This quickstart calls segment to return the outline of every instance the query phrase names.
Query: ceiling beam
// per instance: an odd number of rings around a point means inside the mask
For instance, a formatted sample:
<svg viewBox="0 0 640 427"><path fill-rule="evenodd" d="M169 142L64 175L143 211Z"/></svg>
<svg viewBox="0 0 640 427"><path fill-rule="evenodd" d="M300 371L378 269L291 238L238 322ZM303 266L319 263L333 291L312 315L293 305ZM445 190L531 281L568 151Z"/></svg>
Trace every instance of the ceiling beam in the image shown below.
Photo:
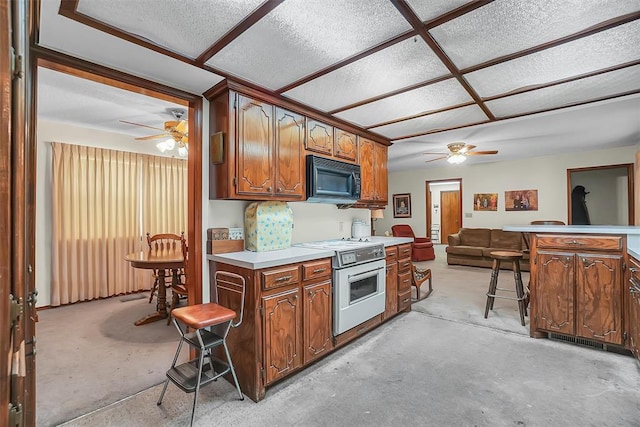
<svg viewBox="0 0 640 427"><path fill-rule="evenodd" d="M458 68L454 64L431 35L426 27L420 20L405 0L391 0L392 5L393 4L433 51L481 109L491 122L495 120L495 116L486 106L476 91L470 85L466 80ZM477 2L478 4L482 3L486 4L490 2Z"/></svg>
<svg viewBox="0 0 640 427"><path fill-rule="evenodd" d="M243 33L264 17L282 3L285 0L267 0L230 30L200 55L196 58L195 63L200 66L204 65L209 60L217 53L232 42Z"/></svg>

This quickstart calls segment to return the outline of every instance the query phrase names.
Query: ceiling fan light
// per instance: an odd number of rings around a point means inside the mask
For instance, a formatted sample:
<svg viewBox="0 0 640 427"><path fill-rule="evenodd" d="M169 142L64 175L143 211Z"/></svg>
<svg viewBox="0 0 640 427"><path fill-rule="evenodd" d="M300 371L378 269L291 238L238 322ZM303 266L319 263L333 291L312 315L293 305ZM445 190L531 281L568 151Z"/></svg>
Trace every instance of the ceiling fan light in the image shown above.
<svg viewBox="0 0 640 427"><path fill-rule="evenodd" d="M182 145L183 146L178 147L178 155L182 157L186 157L188 154L188 150L186 146Z"/></svg>
<svg viewBox="0 0 640 427"><path fill-rule="evenodd" d="M461 154L452 154L447 158L447 162L448 162L451 164L459 164L463 163L466 159L466 156L465 156Z"/></svg>

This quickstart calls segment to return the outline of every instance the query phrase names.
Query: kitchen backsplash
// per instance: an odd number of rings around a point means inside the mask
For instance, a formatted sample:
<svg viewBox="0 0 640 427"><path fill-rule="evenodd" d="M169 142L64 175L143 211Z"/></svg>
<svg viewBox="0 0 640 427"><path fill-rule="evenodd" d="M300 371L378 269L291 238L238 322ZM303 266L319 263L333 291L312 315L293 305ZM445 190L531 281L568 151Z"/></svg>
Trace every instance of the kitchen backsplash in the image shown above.
<svg viewBox="0 0 640 427"><path fill-rule="evenodd" d="M363 220L366 224L370 224L370 211L366 209L338 209L336 205L319 203L289 202L289 205L293 212L293 223L292 244L300 243L309 241L351 237L351 227L353 219ZM205 228L213 227L244 228L244 209L252 202L242 201L209 200L209 218L204 221Z"/></svg>

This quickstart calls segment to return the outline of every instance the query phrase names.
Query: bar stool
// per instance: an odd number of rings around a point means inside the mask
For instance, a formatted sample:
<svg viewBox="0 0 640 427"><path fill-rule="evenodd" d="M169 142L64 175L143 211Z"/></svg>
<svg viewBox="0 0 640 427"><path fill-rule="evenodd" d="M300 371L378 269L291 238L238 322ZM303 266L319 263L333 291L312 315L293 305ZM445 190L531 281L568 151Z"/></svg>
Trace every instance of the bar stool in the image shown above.
<svg viewBox="0 0 640 427"><path fill-rule="evenodd" d="M243 277L237 274L218 271L215 275L215 290L217 302L223 300L227 303L240 298L239 307L239 319L237 323L232 323L237 312L216 303L207 303L177 308L171 311L172 320L179 332L181 338L171 366L166 374L167 378L156 405L161 405L169 380L186 393L195 392L192 409L190 425L193 425L198 394L200 387L216 380L227 373L231 372L240 400L244 400L227 345L226 339L231 327L237 327L242 323L244 307L245 287L245 281ZM182 347L184 343L199 350L199 356L189 361L176 366ZM219 346L223 346L226 357L226 362L215 356L211 351ZM190 328L194 332L188 332Z"/></svg>
<svg viewBox="0 0 640 427"><path fill-rule="evenodd" d="M523 256L522 252L504 251L495 251L490 253L493 260L493 264L489 289L487 293L487 299L484 317L486 319L488 316L489 310L493 310L493 305L496 298L516 300L518 303L520 318L522 326L526 326L524 317L527 315L527 309L525 303L526 297L521 276L520 264L520 260ZM502 295L497 295L497 291L505 291L514 292L513 290L497 287L501 261L511 261L512 265L515 282L515 288L516 298Z"/></svg>

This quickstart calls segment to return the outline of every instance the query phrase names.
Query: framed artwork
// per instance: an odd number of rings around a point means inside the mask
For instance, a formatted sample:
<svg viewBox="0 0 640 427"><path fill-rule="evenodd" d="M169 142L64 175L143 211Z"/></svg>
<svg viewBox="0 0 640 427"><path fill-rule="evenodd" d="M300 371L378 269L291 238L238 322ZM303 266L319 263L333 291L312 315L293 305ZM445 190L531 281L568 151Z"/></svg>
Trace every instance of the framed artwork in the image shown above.
<svg viewBox="0 0 640 427"><path fill-rule="evenodd" d="M474 211L497 211L497 207L498 193L474 193Z"/></svg>
<svg viewBox="0 0 640 427"><path fill-rule="evenodd" d="M411 218L411 195L407 193L408 194L393 194L393 208L394 218Z"/></svg>
<svg viewBox="0 0 640 427"><path fill-rule="evenodd" d="M505 191L505 211L524 211L528 210L533 211L538 211L538 191L536 188L531 190L527 190Z"/></svg>

